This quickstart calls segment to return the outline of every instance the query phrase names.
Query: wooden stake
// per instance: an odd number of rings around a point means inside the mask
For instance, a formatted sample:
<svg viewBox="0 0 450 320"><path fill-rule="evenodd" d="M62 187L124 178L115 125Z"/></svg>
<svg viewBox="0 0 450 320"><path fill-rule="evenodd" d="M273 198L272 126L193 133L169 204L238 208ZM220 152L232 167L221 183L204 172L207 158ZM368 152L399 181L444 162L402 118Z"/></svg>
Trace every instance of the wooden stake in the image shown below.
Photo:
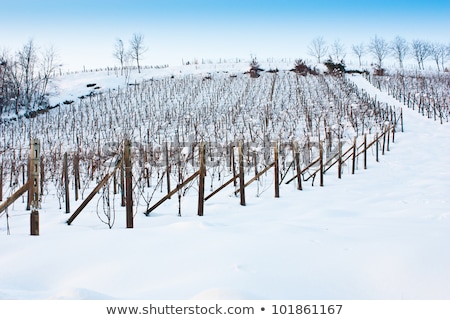
<svg viewBox="0 0 450 320"><path fill-rule="evenodd" d="M198 216L203 216L204 212L205 192L205 177L206 173L205 148L203 140L200 144L199 151L199 166L200 164L199 173L199 184L198 205Z"/></svg>
<svg viewBox="0 0 450 320"><path fill-rule="evenodd" d="M354 140L353 148L352 161L352 174L356 173L355 172L356 160L356 142L357 138L355 135Z"/></svg>
<svg viewBox="0 0 450 320"><path fill-rule="evenodd" d="M37 210L39 206L39 202L40 194L39 190L40 186L40 141L37 139L32 139L30 145L30 178L29 187L31 198L32 196L30 205L32 209L30 217L30 235L39 235L39 213Z"/></svg>
<svg viewBox="0 0 450 320"><path fill-rule="evenodd" d="M342 169L342 145L339 137L338 146L339 153L338 156L338 178L341 179Z"/></svg>
<svg viewBox="0 0 450 320"><path fill-rule="evenodd" d="M277 142L274 142L274 180L275 194L275 198L279 198L280 197L279 190L279 161L278 146Z"/></svg>
<svg viewBox="0 0 450 320"><path fill-rule="evenodd" d="M126 139L125 143L124 154L125 176L126 182L125 180L126 188L126 222L127 228L133 228L133 210L132 187L132 172L131 149L131 141Z"/></svg>
<svg viewBox="0 0 450 320"><path fill-rule="evenodd" d="M40 183L40 141L37 139L31 139L30 158L30 180L33 182L30 184L31 196L31 201L30 206L34 209L38 209L39 205L39 201L40 195L39 191Z"/></svg>
<svg viewBox="0 0 450 320"><path fill-rule="evenodd" d="M319 150L320 156L319 154L320 162L320 185L322 188L324 184L323 177L323 145L321 141L319 141Z"/></svg>
<svg viewBox="0 0 450 320"><path fill-rule="evenodd" d="M243 151L243 146L242 142L239 142L238 151L239 171L239 180L240 200L240 205L244 206L246 205L245 198L245 190L244 171Z"/></svg>

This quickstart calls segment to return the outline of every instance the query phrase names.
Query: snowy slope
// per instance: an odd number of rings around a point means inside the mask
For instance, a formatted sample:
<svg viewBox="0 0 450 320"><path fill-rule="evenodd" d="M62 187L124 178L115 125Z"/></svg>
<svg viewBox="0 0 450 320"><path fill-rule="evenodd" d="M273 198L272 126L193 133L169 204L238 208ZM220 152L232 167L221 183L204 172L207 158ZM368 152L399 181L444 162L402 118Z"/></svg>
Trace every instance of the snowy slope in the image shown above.
<svg viewBox="0 0 450 320"><path fill-rule="evenodd" d="M183 217L177 217L177 200L168 201L148 217L140 213L135 216L134 229L125 229L125 216L118 216L114 228L110 230L98 220L94 208L84 211L70 227L66 225L67 216L59 209L56 198L47 200L42 206L39 237L29 237L29 215L20 211L23 204L18 202L9 210L11 235L6 236L6 218L0 218L0 299L450 299L450 253L447 248L450 241L450 173L449 124L441 125L404 108L405 132L396 134L396 141L378 163L370 155L367 170L363 170L361 162L354 176L347 167L340 181L335 169L326 173L324 188L305 183L303 192L290 185L282 185L279 200L273 197L271 173L259 186L268 189L257 198L255 184L247 189L247 206L242 207L230 188L206 203L204 217L196 217L197 199L194 193L183 199ZM351 80L378 99L400 107L399 103L375 89L361 77L355 75ZM58 100L82 93L87 78L80 82L80 87L64 97L62 92ZM89 82L96 82L105 87L99 74L99 79L89 78ZM74 81L65 79L69 88L75 88Z"/></svg>

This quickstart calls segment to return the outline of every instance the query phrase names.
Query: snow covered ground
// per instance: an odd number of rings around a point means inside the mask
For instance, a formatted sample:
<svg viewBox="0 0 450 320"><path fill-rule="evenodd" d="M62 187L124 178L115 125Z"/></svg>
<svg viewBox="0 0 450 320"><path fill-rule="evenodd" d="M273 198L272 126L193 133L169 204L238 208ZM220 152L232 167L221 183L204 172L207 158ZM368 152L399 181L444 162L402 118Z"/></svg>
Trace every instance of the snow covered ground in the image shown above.
<svg viewBox="0 0 450 320"><path fill-rule="evenodd" d="M449 200L450 188L450 124L442 125L403 107L405 132L396 134L395 142L377 164L374 155L370 155L367 170L363 170L361 160L354 176L346 166L341 180L337 178L337 168L326 173L323 188L306 182L302 191L295 190L295 186L282 184L279 199L274 198L271 183L266 181L268 190L257 197L255 184L247 189L247 206L242 207L230 188L205 203L205 216L197 217L197 197L193 194L183 198L183 217L177 217L178 202L174 199L164 204L148 217L139 212L135 217L134 229L126 229L124 213L118 217L112 230L98 220L94 208L85 210L70 227L65 222L69 217L58 209L57 198L47 200L40 211L40 237L29 236L29 213L23 210L24 205L19 201L9 210L11 235L6 235L6 218L0 217L0 299L450 299L450 204ZM360 76L348 76L359 86L380 100L401 107L400 103L374 88ZM77 92L72 79L61 80L59 99L70 99L85 90L84 79ZM97 82L104 87L105 78L90 78L89 82Z"/></svg>

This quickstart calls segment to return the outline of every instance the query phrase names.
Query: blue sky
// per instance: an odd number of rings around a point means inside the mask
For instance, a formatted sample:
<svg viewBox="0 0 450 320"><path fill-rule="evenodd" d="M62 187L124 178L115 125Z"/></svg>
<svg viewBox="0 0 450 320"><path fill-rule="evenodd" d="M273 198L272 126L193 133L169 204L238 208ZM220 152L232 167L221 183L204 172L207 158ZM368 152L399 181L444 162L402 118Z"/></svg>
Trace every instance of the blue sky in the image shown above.
<svg viewBox="0 0 450 320"><path fill-rule="evenodd" d="M249 59L251 54L263 58L310 58L307 54L307 47L313 38L321 36L330 43L338 39L347 46L347 59L354 59L350 51L351 44L363 42L368 43L375 34L389 40L399 35L409 40L420 39L450 44L450 0L442 1L345 1L333 0L298 1L279 0L275 1L259 0L130 0L81 0L75 1L53 0L1 0L0 50L7 49L13 53L31 38L42 48L54 45L66 69L81 69L84 64L88 68L110 66L116 64L112 54L115 40L120 37L126 44L134 32L143 34L148 51L143 63L151 65L168 63L172 65L181 64L181 60L231 58Z"/></svg>

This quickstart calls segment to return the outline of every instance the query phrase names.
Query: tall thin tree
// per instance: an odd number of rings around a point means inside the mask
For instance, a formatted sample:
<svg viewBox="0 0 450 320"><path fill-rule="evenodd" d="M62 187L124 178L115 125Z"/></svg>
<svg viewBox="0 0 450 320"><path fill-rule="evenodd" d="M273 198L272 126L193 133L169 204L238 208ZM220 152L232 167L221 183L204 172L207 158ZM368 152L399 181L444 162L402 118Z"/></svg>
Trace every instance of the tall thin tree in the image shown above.
<svg viewBox="0 0 450 320"><path fill-rule="evenodd" d="M388 56L389 52L389 46L387 42L384 38L378 37L377 35L373 38L372 38L369 44L368 49L371 54L377 59L378 67L378 68L382 69L383 65L382 64L385 58Z"/></svg>
<svg viewBox="0 0 450 320"><path fill-rule="evenodd" d="M317 58L317 63L321 63L321 57L322 59L326 55L328 51L328 47L325 40L321 37L317 37L312 40L310 45L308 47L308 54L316 58Z"/></svg>
<svg viewBox="0 0 450 320"><path fill-rule="evenodd" d="M144 36L141 34L135 33L130 41L130 54L133 60L135 60L138 68L138 73L140 73L140 61L142 57L143 54L148 50L144 45Z"/></svg>
<svg viewBox="0 0 450 320"><path fill-rule="evenodd" d="M391 43L390 49L392 53L393 56L398 60L400 68L403 69L403 62L409 50L409 47L407 41L403 38L399 36L397 36Z"/></svg>

